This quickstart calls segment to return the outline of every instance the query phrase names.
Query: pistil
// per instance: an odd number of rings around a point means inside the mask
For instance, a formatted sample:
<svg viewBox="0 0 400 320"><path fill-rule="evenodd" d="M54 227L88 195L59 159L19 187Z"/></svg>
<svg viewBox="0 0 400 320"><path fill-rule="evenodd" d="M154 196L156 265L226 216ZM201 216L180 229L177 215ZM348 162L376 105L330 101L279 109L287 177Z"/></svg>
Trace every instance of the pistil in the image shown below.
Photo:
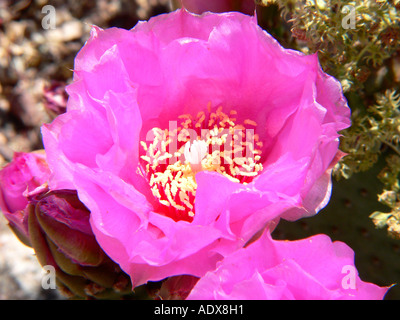
<svg viewBox="0 0 400 320"><path fill-rule="evenodd" d="M184 153L185 158L189 163L193 172L194 173L198 173L196 172L202 171L202 166L201 162L203 159L208 153L208 146L206 142L202 140L196 140L192 143L189 141L185 144Z"/></svg>

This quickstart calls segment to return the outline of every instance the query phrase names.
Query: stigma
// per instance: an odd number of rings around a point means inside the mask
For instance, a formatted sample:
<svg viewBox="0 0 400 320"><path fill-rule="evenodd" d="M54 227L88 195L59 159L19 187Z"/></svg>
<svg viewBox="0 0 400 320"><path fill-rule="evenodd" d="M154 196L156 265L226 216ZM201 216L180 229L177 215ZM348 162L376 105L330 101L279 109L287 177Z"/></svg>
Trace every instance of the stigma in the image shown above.
<svg viewBox="0 0 400 320"><path fill-rule="evenodd" d="M203 159L208 153L208 146L206 142L202 140L196 140L192 143L189 141L185 144L184 153L185 158L190 164L192 171L195 173L199 171L202 171L202 166L201 162Z"/></svg>

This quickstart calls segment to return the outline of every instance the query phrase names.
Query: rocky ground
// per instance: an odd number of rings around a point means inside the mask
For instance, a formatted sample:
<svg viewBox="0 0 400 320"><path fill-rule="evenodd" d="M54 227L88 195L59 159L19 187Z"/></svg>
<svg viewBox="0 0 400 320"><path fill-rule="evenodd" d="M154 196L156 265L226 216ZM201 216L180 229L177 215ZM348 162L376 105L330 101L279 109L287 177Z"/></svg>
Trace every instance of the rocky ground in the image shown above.
<svg viewBox="0 0 400 320"><path fill-rule="evenodd" d="M92 25L104 28L115 26L130 29L140 20L145 20L152 16L169 10L168 0L87 0L83 1L67 0L0 0L0 168L11 160L15 151L29 152L42 147L40 127L43 123L51 121L52 114L47 107L59 107L65 97L63 87L71 81L74 57L87 39ZM7 226L4 218L0 213L0 300L11 299L50 299L61 298L55 290L43 290L41 284L43 272L34 255L33 250L20 243ZM51 5L55 10L55 29L47 28L45 18L49 11L42 9L47 5Z"/></svg>
<svg viewBox="0 0 400 320"><path fill-rule="evenodd" d="M43 290L41 284L44 273L35 256L33 249L22 244L14 235L6 224L5 218L1 214L0 219L0 300L11 299L16 300L27 299L31 300L36 299L58 299L63 298L54 290Z"/></svg>

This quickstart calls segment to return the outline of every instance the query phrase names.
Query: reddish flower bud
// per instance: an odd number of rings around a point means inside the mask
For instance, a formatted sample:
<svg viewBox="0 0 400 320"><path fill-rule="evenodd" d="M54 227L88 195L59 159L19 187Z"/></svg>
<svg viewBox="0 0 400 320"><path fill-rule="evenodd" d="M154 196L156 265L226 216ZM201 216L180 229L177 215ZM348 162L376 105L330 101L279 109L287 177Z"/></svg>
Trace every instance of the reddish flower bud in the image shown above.
<svg viewBox="0 0 400 320"><path fill-rule="evenodd" d="M80 201L75 190L58 190L45 193L31 200L29 207L29 230L30 240L41 266L51 265L55 268L58 287L63 294L69 297L106 299L113 298L133 298L137 297L132 292L132 285L128 276L106 255L98 244L92 231L89 220L90 212Z"/></svg>
<svg viewBox="0 0 400 320"><path fill-rule="evenodd" d="M159 297L163 300L185 300L188 295L189 295L193 288L199 280L200 278L189 275L184 275L178 276L171 277L164 281L159 292Z"/></svg>

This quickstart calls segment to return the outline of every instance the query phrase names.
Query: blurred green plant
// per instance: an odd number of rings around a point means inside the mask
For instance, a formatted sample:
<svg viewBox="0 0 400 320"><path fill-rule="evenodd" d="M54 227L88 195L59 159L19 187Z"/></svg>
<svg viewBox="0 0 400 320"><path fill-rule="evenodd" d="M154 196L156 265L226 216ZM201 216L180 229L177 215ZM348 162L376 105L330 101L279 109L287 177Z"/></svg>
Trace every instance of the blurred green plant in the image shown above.
<svg viewBox="0 0 400 320"><path fill-rule="evenodd" d="M358 0L352 1L330 0L256 0L256 4L270 12L280 10L282 19L279 27L274 26L273 32L283 39L284 44L308 54L318 52L319 60L324 71L335 77L340 81L352 112L352 127L341 132L342 136L340 149L347 154L334 169L334 176L338 179L351 177L354 173L369 170L381 159L387 163L378 176L384 187L381 194L377 195L377 200L389 208L389 212L373 212L370 217L378 228L386 227L390 236L400 239L400 185L399 181L400 167L400 26L400 0L385 1L381 0ZM260 15L269 15L260 9Z"/></svg>

